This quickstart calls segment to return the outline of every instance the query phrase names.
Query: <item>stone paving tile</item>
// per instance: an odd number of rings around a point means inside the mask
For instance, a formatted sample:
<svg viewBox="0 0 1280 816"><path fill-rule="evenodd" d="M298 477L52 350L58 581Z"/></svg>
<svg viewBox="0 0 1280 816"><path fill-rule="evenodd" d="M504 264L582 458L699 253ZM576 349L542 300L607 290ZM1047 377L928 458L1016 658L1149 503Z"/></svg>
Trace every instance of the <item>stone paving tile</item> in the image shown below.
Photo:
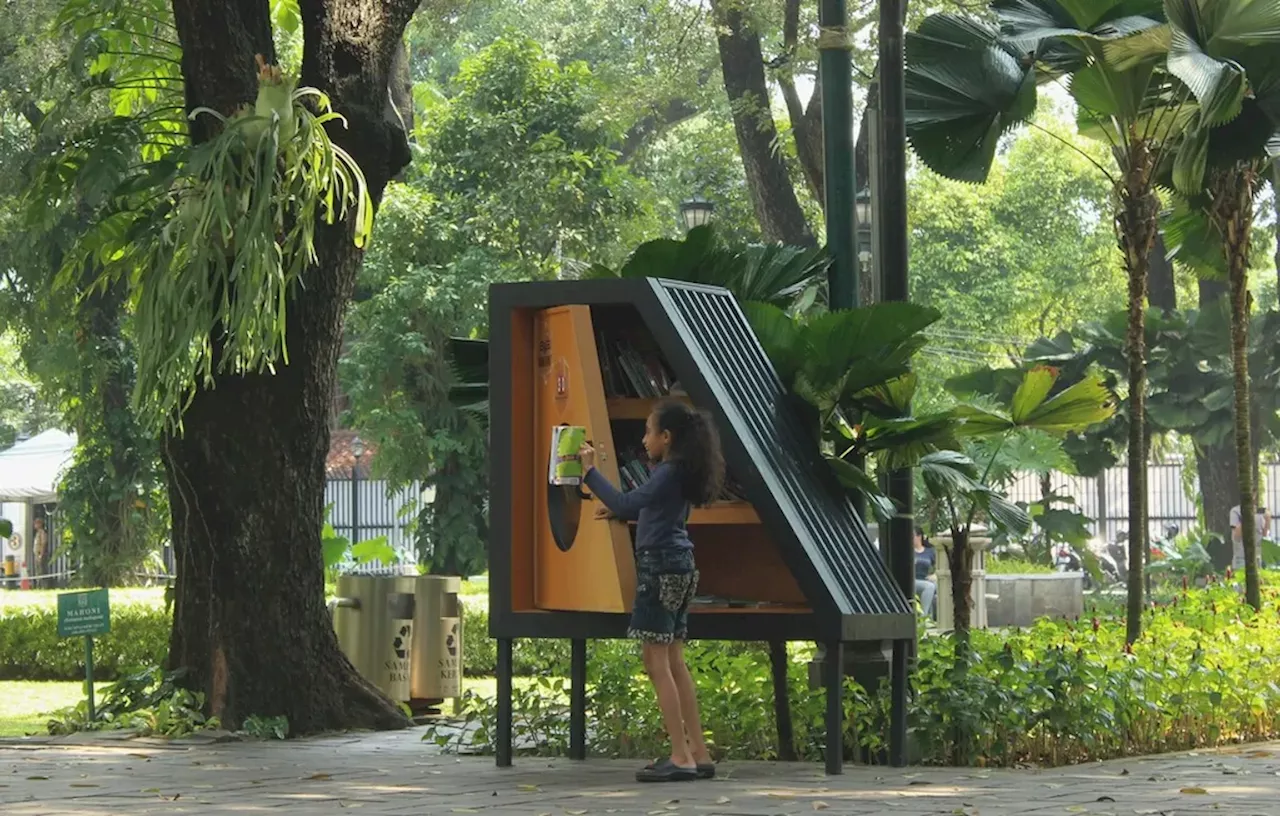
<svg viewBox="0 0 1280 816"><path fill-rule="evenodd" d="M442 757L414 731L385 734L352 734L290 742L184 742L97 740L0 741L0 813L4 816L104 816L118 814L360 814L370 816L477 813L486 816L795 816L818 813L909 816L1102 815L1185 816L1191 814L1280 815L1280 744L1122 760L1061 769L1019 771L935 768L900 769L849 767L841 777L828 777L814 764L726 763L715 781L676 785L643 786L632 782L636 762L551 760L518 757L514 769L497 769L490 758Z"/></svg>

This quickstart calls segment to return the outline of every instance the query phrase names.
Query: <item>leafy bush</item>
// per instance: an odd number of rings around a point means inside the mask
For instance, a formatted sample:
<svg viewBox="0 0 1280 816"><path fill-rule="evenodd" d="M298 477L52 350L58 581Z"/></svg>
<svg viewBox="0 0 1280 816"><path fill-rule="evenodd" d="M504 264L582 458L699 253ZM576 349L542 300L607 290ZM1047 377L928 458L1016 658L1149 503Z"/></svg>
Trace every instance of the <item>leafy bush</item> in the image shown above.
<svg viewBox="0 0 1280 816"><path fill-rule="evenodd" d="M1053 567L1045 564L1032 562L1024 559L1012 558L991 558L986 561L986 573L996 575L1008 574L1015 575L1050 574L1056 571Z"/></svg>
<svg viewBox="0 0 1280 816"><path fill-rule="evenodd" d="M931 636L920 641L909 716L915 761L935 764L1052 765L1275 738L1280 732L1280 612L1274 575L1270 575L1259 614L1243 603L1237 587L1218 584L1204 590L1190 589L1147 611L1143 639L1127 650L1122 615L1079 621L1042 621L1027 630L1010 633L972 632L972 658L957 672L951 638ZM690 643L686 654L698 686L704 724L716 755L742 760L771 758L777 754L768 653L759 644ZM589 660L591 751L602 756L653 757L665 750L661 720L633 643L591 642ZM567 694L559 671L546 671L537 686L515 693L515 733L519 750L544 754L563 753L567 744ZM824 751L823 694L807 688L808 645L793 644L788 674L798 755L816 761ZM847 681L845 753L862 746L876 755L883 749L888 715L888 688L867 692ZM433 729L426 735L452 750L491 751L494 701L470 696L463 717L479 730Z"/></svg>
<svg viewBox="0 0 1280 816"><path fill-rule="evenodd" d="M86 700L56 715L48 724L49 734L60 735L81 731L132 729L145 736L182 737L202 730L217 729L220 724L217 718L204 716L204 695L178 687L183 671L166 672L154 666L120 680L105 690L90 721Z"/></svg>
<svg viewBox="0 0 1280 816"><path fill-rule="evenodd" d="M84 638L62 638L57 635L57 609L41 605L13 605L0 609L0 680L78 680L84 677ZM171 618L162 606L141 604L113 605L111 612L111 633L94 638L95 678L105 680L121 678L148 666L164 664L168 652Z"/></svg>

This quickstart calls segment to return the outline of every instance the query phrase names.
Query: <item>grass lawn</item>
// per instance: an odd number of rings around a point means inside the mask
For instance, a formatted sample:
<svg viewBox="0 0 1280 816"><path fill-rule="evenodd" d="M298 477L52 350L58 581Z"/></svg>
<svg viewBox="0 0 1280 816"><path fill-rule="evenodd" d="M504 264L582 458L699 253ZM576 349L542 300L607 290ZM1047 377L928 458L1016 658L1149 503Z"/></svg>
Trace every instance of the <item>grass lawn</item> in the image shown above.
<svg viewBox="0 0 1280 816"><path fill-rule="evenodd" d="M0 738L46 733L46 725L51 713L77 705L83 698L81 682L0 681ZM488 698L496 697L496 677L468 677L463 680L463 689ZM528 687L536 683L536 678L516 677L513 681L517 687ZM99 683L95 687L98 697L110 683ZM446 706L445 711L452 711L451 706Z"/></svg>
<svg viewBox="0 0 1280 816"><path fill-rule="evenodd" d="M30 590L26 591L0 591L0 617L7 612L14 613L26 608L39 608L56 609L57 595L71 590ZM110 588L110 600L113 605L153 605L159 607L164 605L164 587Z"/></svg>
<svg viewBox="0 0 1280 816"><path fill-rule="evenodd" d="M56 595L69 590L31 590L27 591L0 591L0 618L7 613L12 614L27 608L39 608L56 609ZM164 587L110 588L110 600L113 605L147 605L162 607L164 602ZM487 575L463 581L460 599L468 609L488 610L488 586Z"/></svg>
<svg viewBox="0 0 1280 816"><path fill-rule="evenodd" d="M4 681L0 683L0 737L18 737L30 734L45 734L49 714L75 705L83 699L83 684L79 682L50 682ZM97 691L107 684L96 684Z"/></svg>

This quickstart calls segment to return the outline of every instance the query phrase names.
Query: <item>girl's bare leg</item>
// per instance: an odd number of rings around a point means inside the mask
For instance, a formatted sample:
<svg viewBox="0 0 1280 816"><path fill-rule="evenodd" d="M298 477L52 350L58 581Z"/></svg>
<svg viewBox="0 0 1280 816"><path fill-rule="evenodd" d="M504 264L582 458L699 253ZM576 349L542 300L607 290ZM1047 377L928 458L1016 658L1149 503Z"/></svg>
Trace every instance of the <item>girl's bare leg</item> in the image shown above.
<svg viewBox="0 0 1280 816"><path fill-rule="evenodd" d="M672 745L671 762L680 768L691 768L695 766L695 758L690 753L690 746L685 737L685 722L682 715L682 698L673 675L668 644L643 643L643 661L656 693L664 724ZM688 675L686 668L683 674ZM684 665L681 659L680 667Z"/></svg>
<svg viewBox="0 0 1280 816"><path fill-rule="evenodd" d="M699 764L712 764L712 759L705 742L696 694L696 688L684 658L684 641L677 640L666 647L669 669L679 696L680 711L688 743L688 749L693 761Z"/></svg>

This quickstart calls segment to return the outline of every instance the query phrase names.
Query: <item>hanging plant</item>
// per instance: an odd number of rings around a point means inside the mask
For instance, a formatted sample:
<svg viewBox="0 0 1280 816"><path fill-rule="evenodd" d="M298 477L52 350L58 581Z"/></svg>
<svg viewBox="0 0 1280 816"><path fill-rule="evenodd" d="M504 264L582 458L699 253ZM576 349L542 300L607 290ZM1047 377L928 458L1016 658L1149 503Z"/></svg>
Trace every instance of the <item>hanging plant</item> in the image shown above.
<svg viewBox="0 0 1280 816"><path fill-rule="evenodd" d="M316 257L315 232L318 223L332 224L353 214L354 242L363 247L372 229L373 208L361 170L349 154L330 140L324 125L347 122L332 110L328 97L315 88L301 87L258 55L258 94L254 105L227 117L207 108L194 109L190 117L214 116L222 126L215 137L192 148L180 177L162 205L162 229L141 231L142 261L135 266L138 375L135 404L143 414L180 429L181 415L200 386L211 387L215 374L261 372L288 358L285 330L288 298Z"/></svg>

